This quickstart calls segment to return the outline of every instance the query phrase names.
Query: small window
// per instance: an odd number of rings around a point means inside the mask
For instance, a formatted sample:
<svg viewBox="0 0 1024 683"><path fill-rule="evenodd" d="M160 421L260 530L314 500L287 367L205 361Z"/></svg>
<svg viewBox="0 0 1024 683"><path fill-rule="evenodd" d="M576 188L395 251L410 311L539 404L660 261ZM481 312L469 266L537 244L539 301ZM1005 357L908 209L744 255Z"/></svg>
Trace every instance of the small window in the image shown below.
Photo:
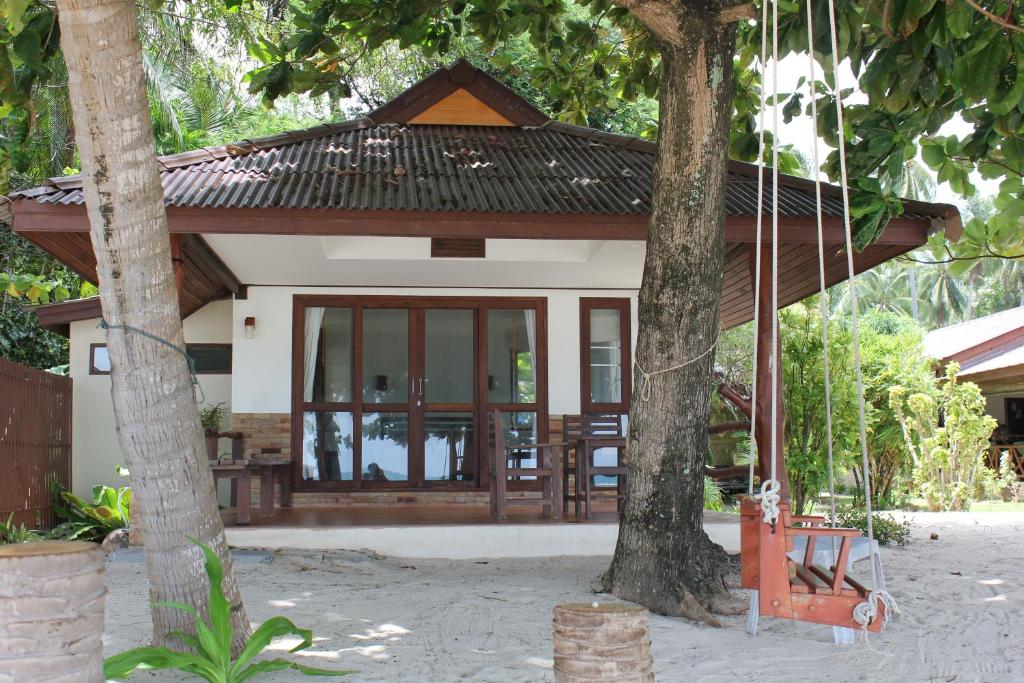
<svg viewBox="0 0 1024 683"><path fill-rule="evenodd" d="M617 412L628 412L631 386L630 315L630 299L619 299L581 298L580 313L581 335L581 407L582 413Z"/></svg>
<svg viewBox="0 0 1024 683"><path fill-rule="evenodd" d="M91 344L90 349L90 363L89 374L98 375L110 374L111 366L106 344Z"/></svg>
<svg viewBox="0 0 1024 683"><path fill-rule="evenodd" d="M485 238L431 238L431 258L485 258L486 254Z"/></svg>
<svg viewBox="0 0 1024 683"><path fill-rule="evenodd" d="M197 343L186 345L187 351L193 362L197 374L231 374L232 362L232 344ZM110 374L111 366L106 344L92 344L90 348L90 374L97 375Z"/></svg>

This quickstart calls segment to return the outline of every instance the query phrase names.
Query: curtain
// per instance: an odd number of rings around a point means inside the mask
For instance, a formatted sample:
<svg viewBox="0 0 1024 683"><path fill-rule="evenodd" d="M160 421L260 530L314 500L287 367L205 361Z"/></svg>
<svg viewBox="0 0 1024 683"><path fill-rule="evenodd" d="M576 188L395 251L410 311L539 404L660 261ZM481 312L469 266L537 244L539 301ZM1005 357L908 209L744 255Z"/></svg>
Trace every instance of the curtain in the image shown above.
<svg viewBox="0 0 1024 683"><path fill-rule="evenodd" d="M307 307L305 311L303 401L313 401L313 388L316 371L316 358L325 308L321 307ZM314 412L303 412L303 475L305 479L319 480L319 469L316 454L317 428Z"/></svg>
<svg viewBox="0 0 1024 683"><path fill-rule="evenodd" d="M534 375L533 377L534 385L536 385L537 374L536 363L536 312L532 309L527 309L523 310L531 360L531 365Z"/></svg>
<svg viewBox="0 0 1024 683"><path fill-rule="evenodd" d="M321 328L325 313L325 307L307 307L305 311L304 375L303 400L309 402L313 400L313 388L316 370L316 358L319 342Z"/></svg>

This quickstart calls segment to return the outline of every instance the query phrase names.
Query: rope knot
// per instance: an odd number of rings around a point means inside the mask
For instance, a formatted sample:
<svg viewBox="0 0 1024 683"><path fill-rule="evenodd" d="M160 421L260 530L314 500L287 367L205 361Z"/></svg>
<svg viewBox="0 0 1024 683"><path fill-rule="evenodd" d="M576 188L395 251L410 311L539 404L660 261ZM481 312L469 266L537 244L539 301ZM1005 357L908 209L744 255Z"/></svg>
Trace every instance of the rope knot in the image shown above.
<svg viewBox="0 0 1024 683"><path fill-rule="evenodd" d="M774 525L780 515L780 511L778 506L781 500L780 492L781 488L780 482L775 479L769 479L762 482L759 494L755 495L755 499L759 501L761 505L763 522Z"/></svg>
<svg viewBox="0 0 1024 683"><path fill-rule="evenodd" d="M879 616L879 603L884 604L886 620L896 618L901 614L894 598L887 591L875 589L869 592L866 601L859 604L853 609L853 618L856 623L860 624L862 629L866 630L869 624L873 623Z"/></svg>

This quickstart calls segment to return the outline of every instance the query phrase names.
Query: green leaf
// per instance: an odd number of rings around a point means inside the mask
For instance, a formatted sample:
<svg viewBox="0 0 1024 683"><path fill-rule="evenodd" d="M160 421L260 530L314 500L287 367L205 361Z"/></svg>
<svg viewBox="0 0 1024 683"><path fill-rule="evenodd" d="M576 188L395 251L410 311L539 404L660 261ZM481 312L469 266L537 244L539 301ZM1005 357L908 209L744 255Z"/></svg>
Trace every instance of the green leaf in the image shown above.
<svg viewBox="0 0 1024 683"><path fill-rule="evenodd" d="M176 669L191 670L202 665L201 660L193 654L185 653L179 653L164 647L139 647L107 658L104 662L104 678L117 680L128 677L135 669L140 668L151 670Z"/></svg>
<svg viewBox="0 0 1024 683"><path fill-rule="evenodd" d="M210 636L213 644L213 652L222 656L225 666L229 660L232 643L232 632L230 606L222 591L223 571L222 566L218 557L211 548L195 539L189 539L203 551L205 570L209 580L209 609L211 628ZM202 640L204 635L200 628L199 635Z"/></svg>
<svg viewBox="0 0 1024 683"><path fill-rule="evenodd" d="M295 624L285 617L277 616L269 619L255 630L231 668L232 672L238 673L255 657L267 647L274 638L289 635L297 635L302 638L301 642L289 652L296 652L312 645L312 630L299 628Z"/></svg>
<svg viewBox="0 0 1024 683"><path fill-rule="evenodd" d="M290 669L309 676L332 676L339 677L357 673L352 670L330 670L311 667L282 659L274 659L259 662L242 671L233 681L239 683L259 674Z"/></svg>

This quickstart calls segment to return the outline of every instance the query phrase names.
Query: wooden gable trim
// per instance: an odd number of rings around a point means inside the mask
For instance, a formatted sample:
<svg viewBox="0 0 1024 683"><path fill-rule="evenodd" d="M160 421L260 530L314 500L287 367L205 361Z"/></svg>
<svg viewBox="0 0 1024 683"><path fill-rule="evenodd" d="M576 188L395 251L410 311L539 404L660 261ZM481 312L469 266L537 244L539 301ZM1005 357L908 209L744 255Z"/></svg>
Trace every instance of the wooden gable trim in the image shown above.
<svg viewBox="0 0 1024 683"><path fill-rule="evenodd" d="M38 321L42 327L65 334L67 326L72 322L102 317L102 311L99 296L58 303L26 307L26 309L36 314Z"/></svg>
<svg viewBox="0 0 1024 683"><path fill-rule="evenodd" d="M506 127L514 125L511 121L463 88L460 88L410 119L408 123L415 124L446 125L466 125L499 126Z"/></svg>
<svg viewBox="0 0 1024 683"><path fill-rule="evenodd" d="M451 66L440 68L367 116L376 123L411 123L413 118L437 104L461 88L516 126L539 126L549 121L549 117L506 86L462 58Z"/></svg>
<svg viewBox="0 0 1024 683"><path fill-rule="evenodd" d="M467 237L477 238L645 240L649 218L647 214L575 214L419 211L298 209L282 208L210 208L169 206L166 210L171 233L345 236ZM15 231L38 243L42 233L87 233L89 225L85 207L80 205L41 204L30 199L18 199L12 205L12 226ZM882 245L920 246L926 242L930 221L923 219L895 218L891 220L876 243ZM780 242L799 244L817 244L816 219L812 216L784 218L779 227ZM730 243L753 243L756 236L756 219L751 216L730 216L726 218L725 238ZM823 231L825 244L831 247L844 245L845 237L843 221L836 217L825 217ZM770 241L769 231L763 231L763 241Z"/></svg>

